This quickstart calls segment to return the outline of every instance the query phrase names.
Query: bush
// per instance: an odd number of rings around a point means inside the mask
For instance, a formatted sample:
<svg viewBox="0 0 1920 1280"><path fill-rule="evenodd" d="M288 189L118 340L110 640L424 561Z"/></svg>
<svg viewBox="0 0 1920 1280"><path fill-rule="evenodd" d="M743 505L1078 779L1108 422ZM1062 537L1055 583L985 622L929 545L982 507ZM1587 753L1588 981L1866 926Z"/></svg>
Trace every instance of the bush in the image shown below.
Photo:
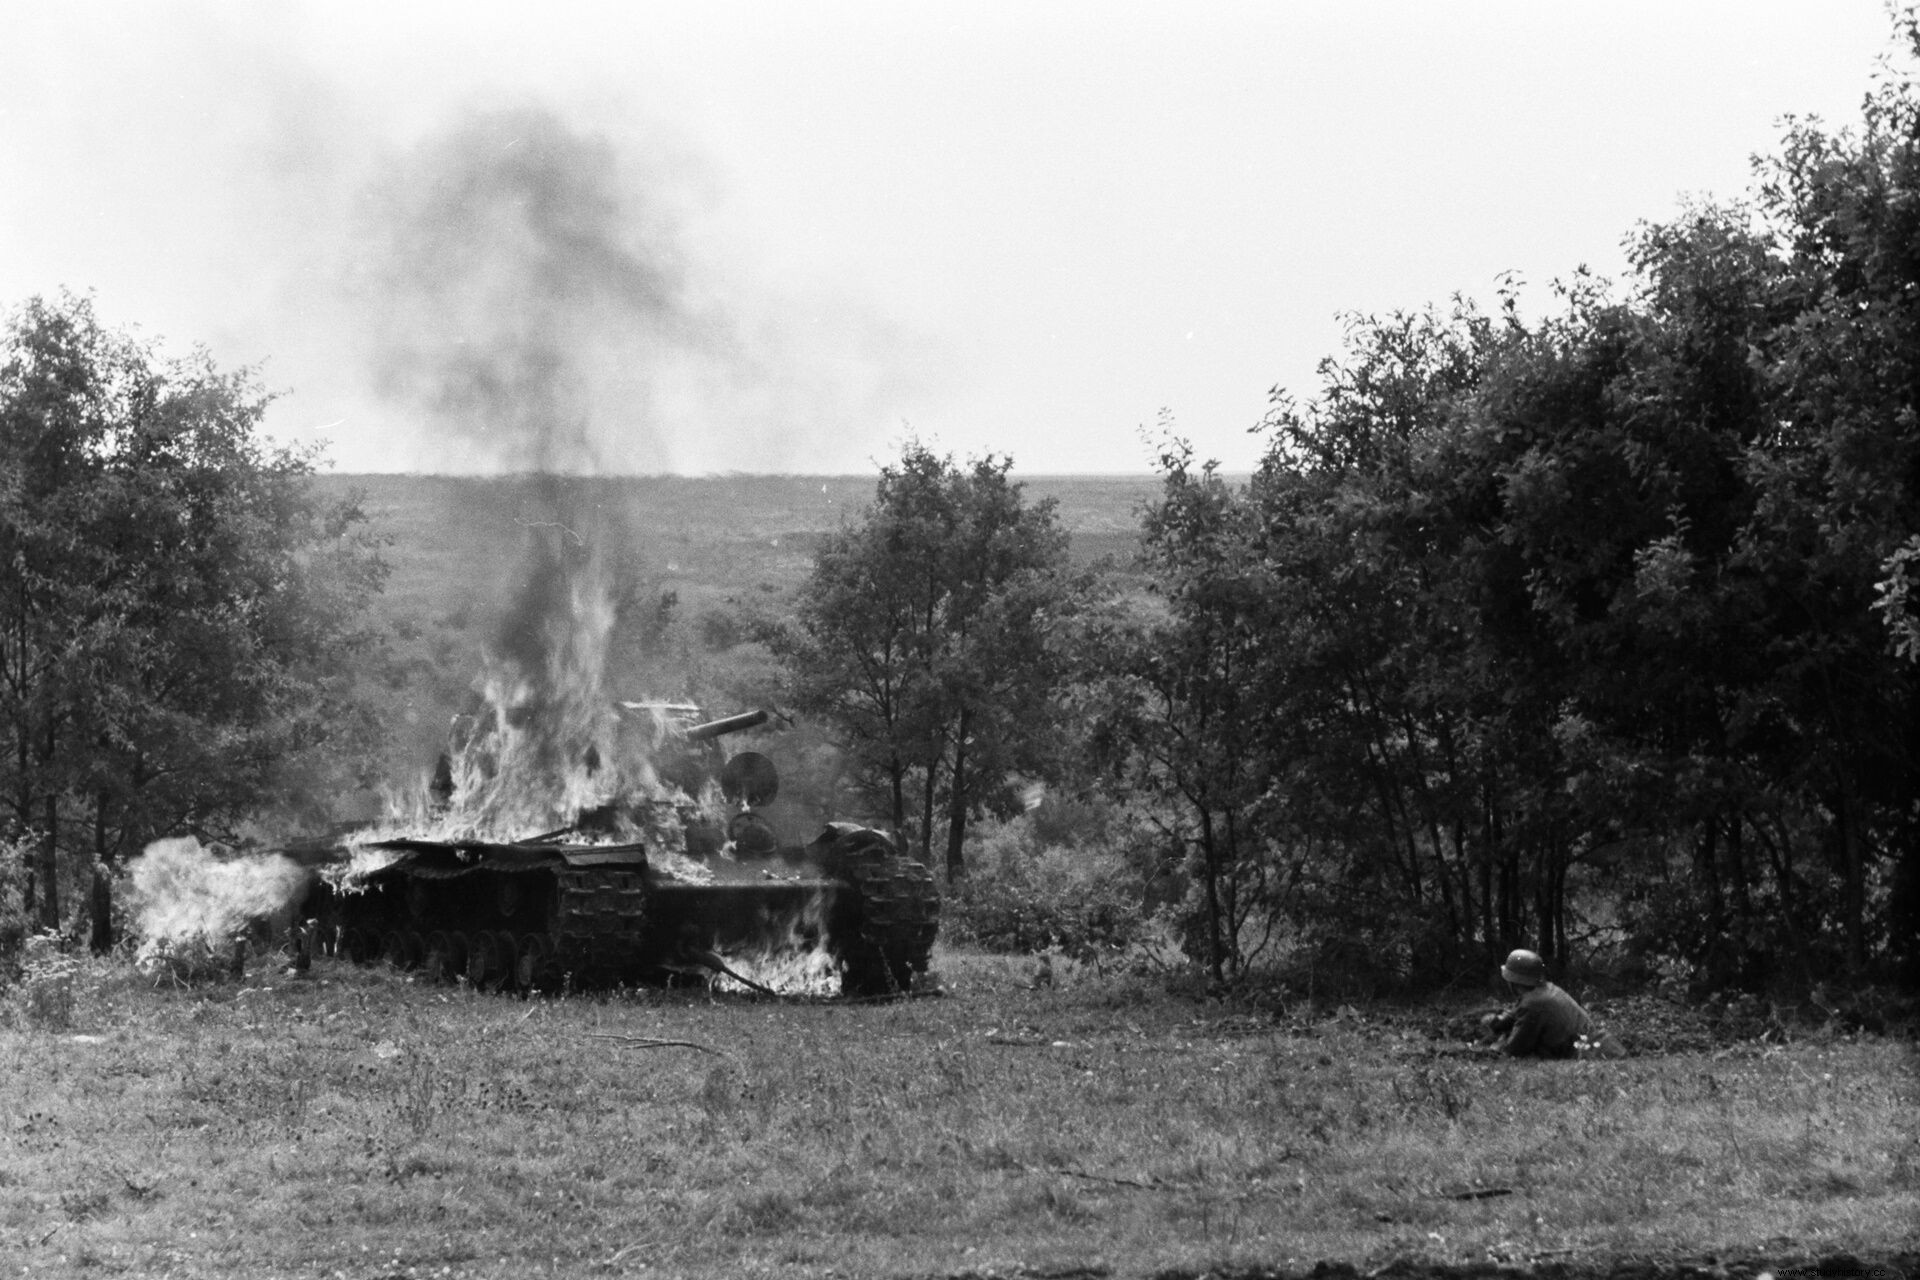
<svg viewBox="0 0 1920 1280"><path fill-rule="evenodd" d="M1034 823L1024 816L1006 821L981 823L967 844L967 875L949 890L944 914L952 932L989 950L1022 953L1056 950L1081 958L1128 947L1145 937L1147 916L1135 874L1122 853L1093 844L1043 843Z"/></svg>
<svg viewBox="0 0 1920 1280"><path fill-rule="evenodd" d="M43 933L29 936L22 947L19 980L11 995L9 1012L25 1027L42 1030L65 1031L73 1025L76 997L75 986L80 967L80 961L66 951L58 935Z"/></svg>
<svg viewBox="0 0 1920 1280"><path fill-rule="evenodd" d="M0 986L17 977L28 930L28 923L23 899L29 843L23 840L0 840Z"/></svg>

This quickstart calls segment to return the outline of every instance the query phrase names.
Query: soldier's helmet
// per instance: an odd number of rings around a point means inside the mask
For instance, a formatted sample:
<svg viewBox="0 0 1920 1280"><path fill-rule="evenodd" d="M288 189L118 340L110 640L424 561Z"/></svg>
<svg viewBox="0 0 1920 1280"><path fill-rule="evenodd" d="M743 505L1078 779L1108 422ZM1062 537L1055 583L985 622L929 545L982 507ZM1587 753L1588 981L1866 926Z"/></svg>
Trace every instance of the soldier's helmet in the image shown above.
<svg viewBox="0 0 1920 1280"><path fill-rule="evenodd" d="M1501 968L1501 977L1516 985L1530 988L1542 985L1547 979L1543 959L1533 951L1521 949L1513 951Z"/></svg>

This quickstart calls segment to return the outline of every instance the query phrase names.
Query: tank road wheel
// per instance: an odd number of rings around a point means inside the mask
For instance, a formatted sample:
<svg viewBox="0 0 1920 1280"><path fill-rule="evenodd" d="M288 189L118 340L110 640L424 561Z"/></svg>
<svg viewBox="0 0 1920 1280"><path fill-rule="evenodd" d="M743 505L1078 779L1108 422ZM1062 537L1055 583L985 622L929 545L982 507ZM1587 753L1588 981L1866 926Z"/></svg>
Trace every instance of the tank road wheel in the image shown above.
<svg viewBox="0 0 1920 1280"><path fill-rule="evenodd" d="M493 945L490 936L484 933L461 934L465 955L464 976L471 987L477 990L484 989L492 962Z"/></svg>
<svg viewBox="0 0 1920 1280"><path fill-rule="evenodd" d="M868 828L840 829L829 853L835 876L845 881L856 897L851 937L837 938L835 948L843 962L842 990L844 994L865 996L904 993L910 989L915 975L926 970L938 927L939 897L932 874L922 863L901 857L885 834Z"/></svg>
<svg viewBox="0 0 1920 1280"><path fill-rule="evenodd" d="M514 985L520 990L530 992L548 984L551 976L553 949L547 938L537 934L527 934L520 938Z"/></svg>
<svg viewBox="0 0 1920 1280"><path fill-rule="evenodd" d="M427 937L425 966L431 979L436 982L450 982L464 971L465 951L458 934L436 931Z"/></svg>
<svg viewBox="0 0 1920 1280"><path fill-rule="evenodd" d="M416 947L418 935L402 930L391 930L383 936L380 956L396 969L404 971L417 967L420 957Z"/></svg>
<svg viewBox="0 0 1920 1280"><path fill-rule="evenodd" d="M488 990L512 990L516 987L518 974L519 948L512 933L503 930L490 933L493 947L493 956L489 976Z"/></svg>
<svg viewBox="0 0 1920 1280"><path fill-rule="evenodd" d="M340 931L338 945L338 956L356 965L363 966L371 963L375 956L374 942L364 933L357 928L345 928Z"/></svg>

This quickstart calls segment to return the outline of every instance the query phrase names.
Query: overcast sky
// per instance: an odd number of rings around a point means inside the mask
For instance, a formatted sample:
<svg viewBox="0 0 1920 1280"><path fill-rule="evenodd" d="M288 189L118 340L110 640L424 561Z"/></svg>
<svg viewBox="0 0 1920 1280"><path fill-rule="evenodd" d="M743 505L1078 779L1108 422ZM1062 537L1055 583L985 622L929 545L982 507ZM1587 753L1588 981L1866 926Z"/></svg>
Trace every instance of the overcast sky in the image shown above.
<svg viewBox="0 0 1920 1280"><path fill-rule="evenodd" d="M101 316L181 350L202 343L223 366L259 363L278 400L268 430L281 441L326 440L334 469L477 471L538 466L637 472L868 472L912 434L956 455L1009 454L1021 473L1148 471L1161 412L1206 456L1250 468L1270 387L1311 395L1316 362L1338 349L1341 313L1416 308L1458 292L1488 300L1505 271L1543 288L1583 264L1615 277L1633 224L1672 216L1686 197L1739 195L1789 113L1850 125L1892 29L1881 0L1246 4L784 4L0 3L0 305L65 288L93 292Z"/></svg>

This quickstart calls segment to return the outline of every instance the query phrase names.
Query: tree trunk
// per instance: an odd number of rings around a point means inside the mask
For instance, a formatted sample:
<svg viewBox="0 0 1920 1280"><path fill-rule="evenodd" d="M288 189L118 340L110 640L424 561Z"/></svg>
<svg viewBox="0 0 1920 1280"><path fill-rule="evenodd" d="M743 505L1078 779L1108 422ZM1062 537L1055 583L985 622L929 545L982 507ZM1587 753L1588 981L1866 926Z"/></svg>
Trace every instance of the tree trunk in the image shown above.
<svg viewBox="0 0 1920 1280"><path fill-rule="evenodd" d="M1500 864L1499 902L1499 950L1503 952L1519 944L1521 933L1520 841L1507 842Z"/></svg>
<svg viewBox="0 0 1920 1280"><path fill-rule="evenodd" d="M1904 824L1904 838L1900 843L1891 879L1888 906L1889 949L1895 959L1897 980L1909 991L1920 992L1920 820L1910 813Z"/></svg>
<svg viewBox="0 0 1920 1280"><path fill-rule="evenodd" d="M93 954L102 955L111 952L116 942L112 922L112 891L109 869L97 860L93 865L90 899L91 913L89 945Z"/></svg>
<svg viewBox="0 0 1920 1280"><path fill-rule="evenodd" d="M1202 871L1208 911L1208 945L1210 970L1215 983L1224 983L1225 943L1221 926L1221 912L1218 891L1218 867L1211 811L1201 808L1202 856Z"/></svg>
<svg viewBox="0 0 1920 1280"><path fill-rule="evenodd" d="M926 770L924 782L919 837L919 855L923 864L931 866L933 861L931 857L931 836L935 813L936 769L930 762Z"/></svg>
<svg viewBox="0 0 1920 1280"><path fill-rule="evenodd" d="M1555 951L1564 967L1569 955L1569 947L1567 935L1567 916L1566 885L1571 856L1570 843L1562 836L1555 839L1551 902L1554 922L1553 933Z"/></svg>
<svg viewBox="0 0 1920 1280"><path fill-rule="evenodd" d="M95 839L90 898L90 951L101 956L111 951L116 940L113 933L111 873L107 861L107 796L103 793L95 797Z"/></svg>
<svg viewBox="0 0 1920 1280"><path fill-rule="evenodd" d="M966 790L966 736L969 717L963 714L960 718L950 779L950 794L946 856L946 872L949 885L956 882L965 875L963 842L966 826L967 801Z"/></svg>
<svg viewBox="0 0 1920 1280"><path fill-rule="evenodd" d="M1859 816L1853 810L1851 794L1844 788L1841 794L1839 818L1844 872L1842 902L1842 912L1846 938L1846 961L1850 975L1857 977L1865 967L1864 907L1865 893Z"/></svg>
<svg viewBox="0 0 1920 1280"><path fill-rule="evenodd" d="M905 796L905 767L897 758L890 761L889 771L892 829L897 834L905 831L907 827L907 816Z"/></svg>
<svg viewBox="0 0 1920 1280"><path fill-rule="evenodd" d="M1754 913L1751 895L1751 876L1745 851L1743 814L1739 808L1732 808L1728 815L1727 847L1729 882L1733 898L1735 915L1743 924L1750 921Z"/></svg>
<svg viewBox="0 0 1920 1280"><path fill-rule="evenodd" d="M1495 915L1493 871L1500 844L1496 808L1493 800L1491 782L1483 786L1484 843L1479 860L1481 945L1489 962L1497 957L1498 942Z"/></svg>
<svg viewBox="0 0 1920 1280"><path fill-rule="evenodd" d="M61 914L57 876L57 845L55 833L58 825L58 801L49 794L45 802L46 830L39 851L39 874L40 888L38 925L42 930L59 931L61 920Z"/></svg>
<svg viewBox="0 0 1920 1280"><path fill-rule="evenodd" d="M1705 894L1708 914L1707 928L1711 934L1718 935L1725 930L1725 914L1719 870L1718 846L1719 824L1717 814L1709 816L1703 824L1695 844L1695 864L1696 880Z"/></svg>

